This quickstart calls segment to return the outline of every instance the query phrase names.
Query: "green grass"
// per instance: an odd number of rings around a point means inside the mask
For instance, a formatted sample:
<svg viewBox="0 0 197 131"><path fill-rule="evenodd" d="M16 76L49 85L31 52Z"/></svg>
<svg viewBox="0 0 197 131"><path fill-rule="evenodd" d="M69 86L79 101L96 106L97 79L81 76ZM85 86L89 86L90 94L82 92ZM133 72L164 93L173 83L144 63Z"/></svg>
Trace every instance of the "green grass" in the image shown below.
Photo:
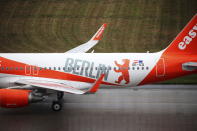
<svg viewBox="0 0 197 131"><path fill-rule="evenodd" d="M102 23L108 23L108 27L105 32L103 40L95 47L95 52L147 52L145 51L155 52L165 48L181 30L196 12L197 8L197 0L186 1L188 0L0 0L0 52L59 52L64 52L76 46L89 40ZM167 82L169 83L181 83L187 80L187 83L197 83L195 75L191 77L186 77L172 81Z"/></svg>
<svg viewBox="0 0 197 131"><path fill-rule="evenodd" d="M162 82L159 83L166 84L197 84L197 75L195 74L191 75L190 75L178 78L166 81Z"/></svg>

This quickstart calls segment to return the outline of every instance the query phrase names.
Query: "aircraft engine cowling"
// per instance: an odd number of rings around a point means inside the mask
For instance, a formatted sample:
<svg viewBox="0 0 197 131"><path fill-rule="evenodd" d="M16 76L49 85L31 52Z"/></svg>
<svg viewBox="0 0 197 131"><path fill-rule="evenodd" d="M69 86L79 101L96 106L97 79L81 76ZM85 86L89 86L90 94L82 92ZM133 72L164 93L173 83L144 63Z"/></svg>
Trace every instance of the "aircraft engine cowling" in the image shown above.
<svg viewBox="0 0 197 131"><path fill-rule="evenodd" d="M28 104L34 102L41 101L44 99L41 97L37 97L33 95L32 94L31 90L27 90L11 89L0 89L0 107L7 108L15 108L28 106Z"/></svg>

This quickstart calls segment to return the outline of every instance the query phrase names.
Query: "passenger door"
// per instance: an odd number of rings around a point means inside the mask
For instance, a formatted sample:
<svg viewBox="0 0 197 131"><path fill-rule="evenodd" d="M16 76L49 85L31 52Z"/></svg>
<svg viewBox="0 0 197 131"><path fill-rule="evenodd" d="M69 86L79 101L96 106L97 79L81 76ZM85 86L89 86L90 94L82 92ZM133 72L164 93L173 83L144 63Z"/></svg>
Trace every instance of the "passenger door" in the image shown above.
<svg viewBox="0 0 197 131"><path fill-rule="evenodd" d="M160 58L156 66L156 76L159 77L164 77L166 72L165 67L165 59L164 58Z"/></svg>

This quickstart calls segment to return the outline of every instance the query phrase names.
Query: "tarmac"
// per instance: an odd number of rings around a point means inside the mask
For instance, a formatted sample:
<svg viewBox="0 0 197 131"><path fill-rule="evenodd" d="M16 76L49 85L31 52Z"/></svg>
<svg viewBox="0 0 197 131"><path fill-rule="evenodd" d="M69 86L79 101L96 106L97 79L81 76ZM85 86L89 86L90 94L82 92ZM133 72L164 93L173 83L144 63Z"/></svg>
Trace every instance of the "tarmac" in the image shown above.
<svg viewBox="0 0 197 131"><path fill-rule="evenodd" d="M83 95L79 95L65 94L64 99L64 106L62 111L58 112L54 112L50 109L51 103L44 103L32 104L28 107L15 109L0 109L0 131L45 131L43 130L52 131L197 131L197 85L149 85L132 89L128 88L124 89L100 89L97 94Z"/></svg>

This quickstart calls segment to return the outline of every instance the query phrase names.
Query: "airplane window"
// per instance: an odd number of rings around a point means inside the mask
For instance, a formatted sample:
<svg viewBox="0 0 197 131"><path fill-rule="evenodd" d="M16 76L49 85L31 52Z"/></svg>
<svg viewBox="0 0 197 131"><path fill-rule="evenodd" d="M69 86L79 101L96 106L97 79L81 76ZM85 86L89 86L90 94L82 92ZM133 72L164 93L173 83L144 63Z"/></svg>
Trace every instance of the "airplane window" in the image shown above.
<svg viewBox="0 0 197 131"><path fill-rule="evenodd" d="M65 71L65 67L63 67L64 72Z"/></svg>
<svg viewBox="0 0 197 131"><path fill-rule="evenodd" d="M58 66L58 70L61 70L60 66L59 68Z"/></svg>
<svg viewBox="0 0 197 131"><path fill-rule="evenodd" d="M40 67L40 70L42 70L42 67Z"/></svg>
<svg viewBox="0 0 197 131"><path fill-rule="evenodd" d="M6 66L6 70L9 70L8 66L7 68Z"/></svg>
<svg viewBox="0 0 197 131"><path fill-rule="evenodd" d="M23 67L20 67L20 70L23 70Z"/></svg>
<svg viewBox="0 0 197 131"><path fill-rule="evenodd" d="M132 70L135 70L135 67L132 67Z"/></svg>
<svg viewBox="0 0 197 131"><path fill-rule="evenodd" d="M149 67L146 67L146 70L149 70Z"/></svg>
<svg viewBox="0 0 197 131"><path fill-rule="evenodd" d="M45 67L44 70L47 70L47 67Z"/></svg>
<svg viewBox="0 0 197 131"><path fill-rule="evenodd" d="M54 70L56 70L56 67L54 67Z"/></svg>
<svg viewBox="0 0 197 131"><path fill-rule="evenodd" d="M137 70L139 70L139 67L137 67Z"/></svg>
<svg viewBox="0 0 197 131"><path fill-rule="evenodd" d="M49 67L49 70L51 70L51 67Z"/></svg>
<svg viewBox="0 0 197 131"><path fill-rule="evenodd" d="M18 67L16 67L15 70L18 70Z"/></svg>
<svg viewBox="0 0 197 131"><path fill-rule="evenodd" d="M142 67L142 70L144 70L144 67Z"/></svg>
<svg viewBox="0 0 197 131"><path fill-rule="evenodd" d="M4 70L4 67L1 67L1 70Z"/></svg>

